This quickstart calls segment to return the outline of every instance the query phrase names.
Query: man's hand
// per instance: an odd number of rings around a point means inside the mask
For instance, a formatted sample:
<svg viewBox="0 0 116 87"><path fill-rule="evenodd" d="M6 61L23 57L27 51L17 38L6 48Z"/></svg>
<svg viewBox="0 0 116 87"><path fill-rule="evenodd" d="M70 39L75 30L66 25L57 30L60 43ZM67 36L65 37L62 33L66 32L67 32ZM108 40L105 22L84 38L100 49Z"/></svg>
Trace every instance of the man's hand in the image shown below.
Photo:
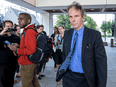
<svg viewBox="0 0 116 87"><path fill-rule="evenodd" d="M5 28L1 31L0 35L5 35L7 30L7 28Z"/></svg>
<svg viewBox="0 0 116 87"><path fill-rule="evenodd" d="M16 51L16 49L19 49L17 47L12 45L8 45L9 49L12 51Z"/></svg>
<svg viewBox="0 0 116 87"><path fill-rule="evenodd" d="M18 49L19 47L18 43L14 43L13 46L17 47Z"/></svg>

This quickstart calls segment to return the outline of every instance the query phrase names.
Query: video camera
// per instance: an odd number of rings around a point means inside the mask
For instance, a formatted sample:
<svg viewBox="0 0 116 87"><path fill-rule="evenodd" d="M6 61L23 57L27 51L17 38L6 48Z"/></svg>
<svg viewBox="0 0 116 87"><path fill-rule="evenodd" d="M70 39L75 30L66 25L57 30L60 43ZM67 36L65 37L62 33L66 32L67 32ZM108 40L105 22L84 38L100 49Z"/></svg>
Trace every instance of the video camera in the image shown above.
<svg viewBox="0 0 116 87"><path fill-rule="evenodd" d="M7 31L5 32L16 31L18 30L15 28L7 28Z"/></svg>

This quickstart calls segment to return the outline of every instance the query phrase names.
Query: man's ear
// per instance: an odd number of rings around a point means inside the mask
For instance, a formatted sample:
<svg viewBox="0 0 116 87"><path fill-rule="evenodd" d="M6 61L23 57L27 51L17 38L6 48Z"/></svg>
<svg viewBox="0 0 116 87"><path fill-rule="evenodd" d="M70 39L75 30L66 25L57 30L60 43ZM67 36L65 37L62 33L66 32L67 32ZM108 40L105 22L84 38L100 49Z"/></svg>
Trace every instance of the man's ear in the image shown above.
<svg viewBox="0 0 116 87"><path fill-rule="evenodd" d="M28 24L32 23L31 22L30 18L29 20L28 18Z"/></svg>
<svg viewBox="0 0 116 87"><path fill-rule="evenodd" d="M83 19L82 19L84 22L85 15L83 15Z"/></svg>

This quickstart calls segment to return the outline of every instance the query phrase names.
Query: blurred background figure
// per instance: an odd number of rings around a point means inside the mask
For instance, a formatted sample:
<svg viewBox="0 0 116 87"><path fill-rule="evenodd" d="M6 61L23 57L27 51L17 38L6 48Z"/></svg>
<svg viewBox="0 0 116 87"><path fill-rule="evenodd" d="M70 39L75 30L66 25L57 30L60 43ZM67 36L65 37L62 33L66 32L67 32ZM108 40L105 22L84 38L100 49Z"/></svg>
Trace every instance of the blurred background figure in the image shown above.
<svg viewBox="0 0 116 87"><path fill-rule="evenodd" d="M20 36L20 31L21 29L19 25L15 25L15 27L14 28L18 30L14 32L16 33L15 34L18 36Z"/></svg>
<svg viewBox="0 0 116 87"><path fill-rule="evenodd" d="M20 26L15 24L14 25L14 29L18 30L14 32L17 36L21 37L20 32ZM19 65L17 60L17 67L16 71L17 75L16 73L16 78L22 77L21 76L21 75L19 71L20 66ZM18 82L16 80L13 82ZM18 55L17 58L18 60Z"/></svg>
<svg viewBox="0 0 116 87"><path fill-rule="evenodd" d="M44 65L44 63L39 63L37 67L37 77L40 81L42 76L43 77L46 75L41 74L42 68ZM43 33L43 26L39 25L37 25L36 28L38 34L41 33L42 33L46 35L46 31L45 33Z"/></svg>
<svg viewBox="0 0 116 87"><path fill-rule="evenodd" d="M3 29L2 23L1 22L0 25L0 33Z"/></svg>
<svg viewBox="0 0 116 87"><path fill-rule="evenodd" d="M57 27L54 27L54 32L51 36L53 45L52 43L52 48L54 45L55 37L58 33L59 35L59 31ZM54 62L54 68L56 68L56 64L54 56L54 50L52 51L52 55Z"/></svg>
<svg viewBox="0 0 116 87"><path fill-rule="evenodd" d="M63 26L62 25L58 27L59 31L59 35L58 33L55 37L55 40L56 52L54 52L54 54L56 65L55 71L59 71L58 70L63 61L62 56L63 49L62 51L63 47L63 43L64 37L63 39L64 35L64 32L65 30ZM61 81L59 81L58 84L59 86L61 83Z"/></svg>

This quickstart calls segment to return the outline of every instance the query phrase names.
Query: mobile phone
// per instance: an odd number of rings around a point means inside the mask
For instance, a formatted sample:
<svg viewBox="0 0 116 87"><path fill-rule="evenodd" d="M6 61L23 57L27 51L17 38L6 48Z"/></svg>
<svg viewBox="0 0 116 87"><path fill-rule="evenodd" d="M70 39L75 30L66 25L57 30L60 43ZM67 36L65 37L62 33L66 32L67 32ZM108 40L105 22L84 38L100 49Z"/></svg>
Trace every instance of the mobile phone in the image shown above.
<svg viewBox="0 0 116 87"><path fill-rule="evenodd" d="M11 43L10 42L6 40L5 42L7 45L11 45Z"/></svg>

